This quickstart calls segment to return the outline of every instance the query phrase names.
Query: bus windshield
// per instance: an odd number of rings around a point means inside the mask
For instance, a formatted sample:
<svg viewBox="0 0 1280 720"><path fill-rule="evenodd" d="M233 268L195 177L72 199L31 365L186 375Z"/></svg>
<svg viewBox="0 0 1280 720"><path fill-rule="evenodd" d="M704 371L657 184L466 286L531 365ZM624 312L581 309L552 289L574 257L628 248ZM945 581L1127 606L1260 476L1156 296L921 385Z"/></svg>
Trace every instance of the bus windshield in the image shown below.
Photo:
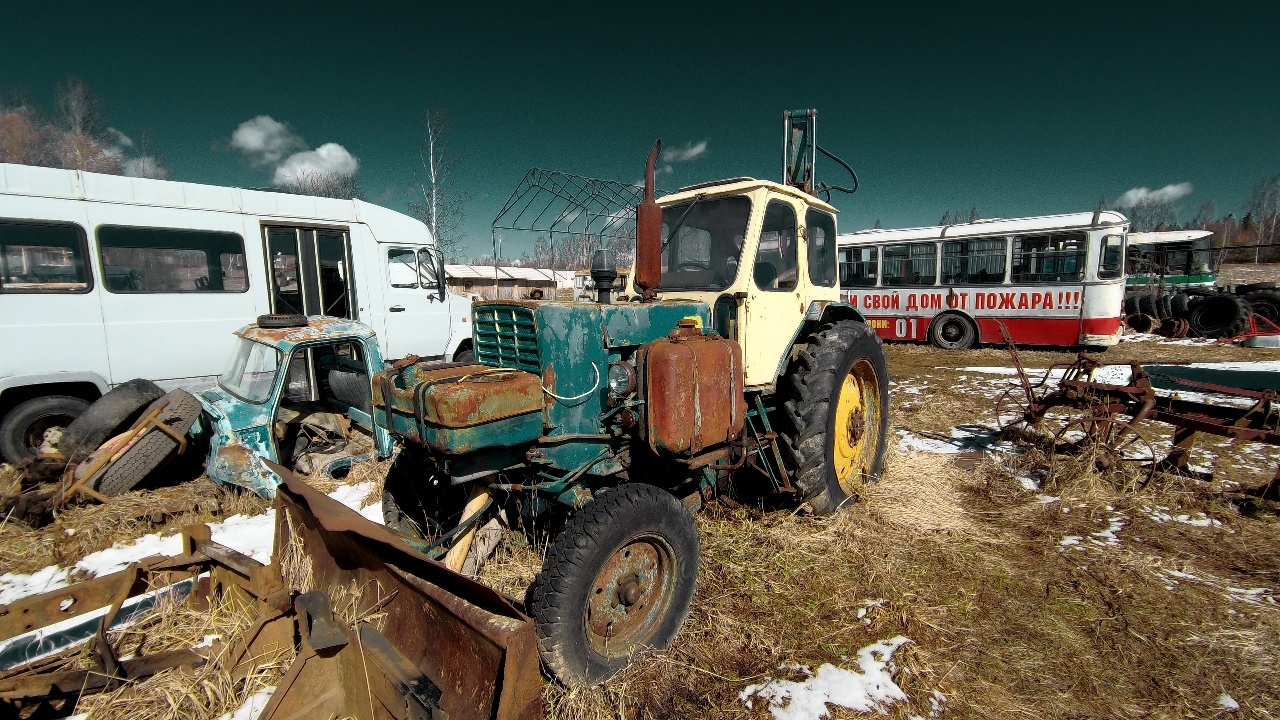
<svg viewBox="0 0 1280 720"><path fill-rule="evenodd" d="M704 199L663 207L662 236L664 243L661 257L662 269L661 289L698 289L721 290L731 286L737 277L751 204L750 198L741 196Z"/></svg>

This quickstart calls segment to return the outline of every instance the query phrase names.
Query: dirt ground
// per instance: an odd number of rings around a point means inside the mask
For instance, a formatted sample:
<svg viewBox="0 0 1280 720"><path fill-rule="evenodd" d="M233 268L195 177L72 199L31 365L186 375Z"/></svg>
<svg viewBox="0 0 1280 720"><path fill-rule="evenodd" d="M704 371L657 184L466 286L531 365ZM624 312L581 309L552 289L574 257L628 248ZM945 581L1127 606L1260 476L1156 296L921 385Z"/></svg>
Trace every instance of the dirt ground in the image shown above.
<svg viewBox="0 0 1280 720"><path fill-rule="evenodd" d="M544 697L549 718L770 718L768 702L743 691L774 679L805 681L803 666L860 669L859 649L902 638L887 670L904 698L864 713L828 704L831 718L1272 718L1280 716L1280 522L1274 514L1228 501L1206 484L1161 475L1138 492L1075 462L1050 462L1040 451L1005 443L960 463L945 439L996 423L995 401L1013 384L1011 376L988 370L1009 365L1007 352L993 348L951 354L920 345L888 346L892 386L892 434L883 480L866 488L860 501L825 519L794 512L710 506L696 517L703 542L699 588L689 617L669 652L640 656L630 669L596 689L569 691L548 682ZM113 508L85 506L39 532L0 524L0 572L32 572L52 562L67 564L120 538L147 532L173 532L186 523L261 512L266 506L203 483L131 495ZM1125 343L1095 357L1109 363L1275 360L1280 351L1149 340ZM542 562L520 535L508 535L480 579L518 599ZM1280 455L1264 448L1209 443L1194 461L1243 481L1248 473L1269 477ZM130 695L129 717L185 717L147 687ZM1073 352L1026 351L1022 362L1037 369L1072 359ZM247 691L230 687L208 716L216 718ZM91 717L124 717L100 701L84 704ZM812 718L797 705L775 709L778 717ZM184 502L194 509L170 514Z"/></svg>
<svg viewBox="0 0 1280 720"><path fill-rule="evenodd" d="M1280 263L1263 263L1259 264L1226 264L1219 271L1219 282L1226 284L1241 284L1270 281L1275 282L1280 282Z"/></svg>

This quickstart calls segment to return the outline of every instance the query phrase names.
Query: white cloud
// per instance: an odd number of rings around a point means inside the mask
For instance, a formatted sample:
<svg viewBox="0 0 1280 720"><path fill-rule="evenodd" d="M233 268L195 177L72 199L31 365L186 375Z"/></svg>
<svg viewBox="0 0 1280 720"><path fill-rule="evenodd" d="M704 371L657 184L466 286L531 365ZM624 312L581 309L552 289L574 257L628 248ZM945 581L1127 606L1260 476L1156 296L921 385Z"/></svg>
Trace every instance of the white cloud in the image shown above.
<svg viewBox="0 0 1280 720"><path fill-rule="evenodd" d="M284 123L279 122L267 115L259 115L240 124L231 135L231 147L238 149L257 165L271 165L279 163L292 153L305 154L298 151L306 151L308 147L307 143Z"/></svg>
<svg viewBox="0 0 1280 720"><path fill-rule="evenodd" d="M686 144L683 148L674 148L663 151L663 160L667 163L675 163L691 161L699 158L706 154L708 149L708 140L703 140L696 143L691 142Z"/></svg>
<svg viewBox="0 0 1280 720"><path fill-rule="evenodd" d="M121 131L113 127L108 127L106 133L116 147L121 150L132 148L135 142Z"/></svg>
<svg viewBox="0 0 1280 720"><path fill-rule="evenodd" d="M1190 194L1194 188L1190 182L1181 182L1183 183L1172 184L1153 190L1145 186L1132 188L1120 196L1114 203L1116 207L1131 208L1143 201L1174 202Z"/></svg>
<svg viewBox="0 0 1280 720"><path fill-rule="evenodd" d="M281 185L296 179L299 175L339 173L349 175L355 174L359 168L359 160L341 145L334 143L327 143L315 149L295 153L286 158L275 170L272 183Z"/></svg>

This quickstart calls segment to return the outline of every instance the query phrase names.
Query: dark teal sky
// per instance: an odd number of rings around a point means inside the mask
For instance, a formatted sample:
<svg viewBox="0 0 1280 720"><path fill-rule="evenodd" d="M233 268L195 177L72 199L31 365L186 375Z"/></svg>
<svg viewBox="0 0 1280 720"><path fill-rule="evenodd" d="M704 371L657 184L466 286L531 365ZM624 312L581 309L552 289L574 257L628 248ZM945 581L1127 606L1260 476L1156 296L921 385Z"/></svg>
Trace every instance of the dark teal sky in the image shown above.
<svg viewBox="0 0 1280 720"><path fill-rule="evenodd" d="M644 155L657 136L672 148L707 141L707 152L659 180L664 188L735 175L778 178L782 109L819 108L818 142L853 164L863 181L860 193L836 198L842 230L935 223L944 211L978 206L984 218L1090 210L1101 196L1113 201L1129 189L1191 182L1194 191L1177 202L1184 221L1207 199L1238 216L1252 186L1280 170L1280 2L1157 3L873 4L812 3L624 5L483 4L301 5L291 11L271 4L23 3L7 5L0 28L0 88L23 86L47 106L54 84L71 73L84 77L106 102L110 124L132 136L148 126L179 180L245 186L269 185L271 169L251 166L229 143L239 123L264 113L287 124L313 147L334 141L360 159L360 182L370 200L404 210L424 108L448 108L461 187L472 194L465 227L472 253L487 252L491 219L529 166L628 181L640 178ZM819 164L820 180L841 181L830 162ZM524 249L509 241L504 256Z"/></svg>

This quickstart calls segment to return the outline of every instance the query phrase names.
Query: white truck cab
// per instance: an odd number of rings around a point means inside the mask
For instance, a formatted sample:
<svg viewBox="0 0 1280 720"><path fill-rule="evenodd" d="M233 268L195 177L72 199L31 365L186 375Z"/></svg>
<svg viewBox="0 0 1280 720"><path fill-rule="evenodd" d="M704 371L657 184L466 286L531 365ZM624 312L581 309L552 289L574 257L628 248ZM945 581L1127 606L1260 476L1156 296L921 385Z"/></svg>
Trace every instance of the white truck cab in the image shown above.
<svg viewBox="0 0 1280 720"><path fill-rule="evenodd" d="M134 378L146 378L166 387L199 387L220 374L235 329L264 313L340 316L356 320L376 329L383 356L390 360L412 354L428 359L466 359L471 349L470 301L448 291L439 254L427 226L410 217L366 202L136 178L0 163L0 456L12 463L34 452L50 429L62 426L110 387Z"/></svg>

